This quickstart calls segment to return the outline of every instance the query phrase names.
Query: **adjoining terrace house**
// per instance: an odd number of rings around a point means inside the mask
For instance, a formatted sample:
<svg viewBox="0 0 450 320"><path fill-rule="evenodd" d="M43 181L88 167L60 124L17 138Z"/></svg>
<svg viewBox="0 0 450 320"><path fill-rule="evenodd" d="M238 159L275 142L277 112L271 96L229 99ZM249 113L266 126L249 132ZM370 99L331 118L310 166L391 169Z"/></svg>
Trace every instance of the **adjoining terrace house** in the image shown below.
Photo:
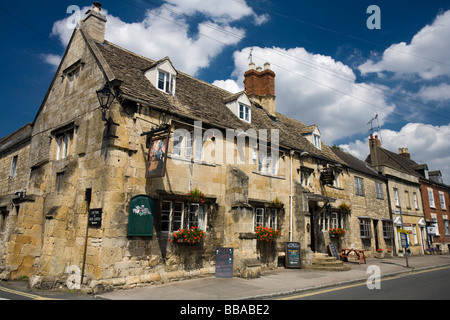
<svg viewBox="0 0 450 320"><path fill-rule="evenodd" d="M286 241L300 242L304 267L312 263L313 251L326 252L329 239L327 230L321 230L319 221L334 221L331 214L340 213L339 206L346 197L343 188L332 186L342 173L342 161L320 139L320 132L277 112L275 108L275 74L267 63L263 69L251 65L245 76L245 91L233 94L178 71L168 58L154 61L128 51L105 40L106 17L101 14L101 5L96 3L74 31L60 65L32 125L27 147L29 152L28 165L19 170L27 178L14 189L26 190L26 198L12 211L10 203L2 202L8 226L2 235L0 275L4 278L12 279L28 276L33 287L68 285L83 279L83 287L94 290L150 284L215 274L216 248L225 247L234 249L234 274L246 277L258 276L261 267L273 267L283 263ZM175 231L194 227L203 230L206 236L195 244L178 243L173 237ZM255 233L256 227L271 227L280 231L281 237L274 242L257 241ZM324 174L334 172L334 179L324 183ZM188 192L202 192L196 198Z"/></svg>
<svg viewBox="0 0 450 320"><path fill-rule="evenodd" d="M421 249L428 253L433 250L443 252L449 252L450 242L449 212L450 208L450 201L449 196L450 186L446 185L439 170L429 171L426 163L419 164L412 159L410 154L408 148L400 147L397 154L384 150L381 151L390 156L385 159L386 164L395 167L416 177L420 186L420 192L421 200L418 194L413 193L412 198L406 189L402 195L403 190L397 190L398 196L394 199L396 208L399 209L403 206L408 210L412 209L421 212L420 205L416 202L421 201L423 208L423 215L420 219L418 224L407 224L405 229L413 231L409 234L409 239L412 244L422 243Z"/></svg>
<svg viewBox="0 0 450 320"><path fill-rule="evenodd" d="M425 167L416 163L409 158L409 154L401 149L399 154L392 152L381 147L381 142L378 137L371 135L369 140L370 154L365 161L386 178L390 205L391 214L394 224L395 247L398 254L402 256L406 250L402 248L400 232L401 234L403 229L408 231L408 249L414 254L424 254L427 236L426 229L426 223L424 213L424 202L422 202L422 197L420 176L418 170Z"/></svg>

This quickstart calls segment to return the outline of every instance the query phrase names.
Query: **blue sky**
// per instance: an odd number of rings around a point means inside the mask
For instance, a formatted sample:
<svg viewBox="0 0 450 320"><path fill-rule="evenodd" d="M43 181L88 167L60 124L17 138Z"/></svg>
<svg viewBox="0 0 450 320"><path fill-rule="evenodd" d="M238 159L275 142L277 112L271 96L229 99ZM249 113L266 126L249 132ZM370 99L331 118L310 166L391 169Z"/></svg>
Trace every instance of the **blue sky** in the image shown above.
<svg viewBox="0 0 450 320"><path fill-rule="evenodd" d="M364 160L368 153L369 122L375 115L374 132L382 137L383 147L396 153L398 147L408 147L413 159L420 163L427 163L430 170L441 170L446 182L450 183L450 3L442 0L416 1L345 0L341 1L202 0L111 0L101 2L108 19L106 39L130 50L156 60L169 56L177 69L232 91L243 90L243 74L247 68L249 52L253 50L254 61L260 65L268 60L276 74L277 111L297 119L308 125L317 124L327 145L336 144ZM0 85L2 115L0 119L0 138L33 121L48 88L72 31L69 27L79 12L67 10L71 6L80 7L82 17L92 2L62 1L43 2L25 1L18 8L14 2L0 3L1 70ZM371 15L366 12L369 5L377 5L380 10L380 29L369 29L366 24Z"/></svg>

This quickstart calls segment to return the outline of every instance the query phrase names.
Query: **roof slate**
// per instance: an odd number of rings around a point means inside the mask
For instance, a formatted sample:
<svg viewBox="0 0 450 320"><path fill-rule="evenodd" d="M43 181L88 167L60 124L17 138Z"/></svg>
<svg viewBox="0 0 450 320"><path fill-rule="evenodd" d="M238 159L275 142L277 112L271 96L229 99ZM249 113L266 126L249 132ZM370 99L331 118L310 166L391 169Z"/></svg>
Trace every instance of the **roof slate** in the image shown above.
<svg viewBox="0 0 450 320"><path fill-rule="evenodd" d="M176 87L175 97L164 93L153 86L143 73L147 70L156 65L156 61L140 56L105 40L104 44L95 43L104 59L118 80L122 81L120 88L122 94L147 102L151 106L156 106L182 117L207 121L210 124L232 129L241 129L245 131L251 128L256 130L263 129L279 129L279 144L283 147L309 152L313 156L337 162L341 162L340 158L335 155L328 146L322 143L322 151L315 148L302 134L310 128L306 124L276 112L276 118L272 117L263 109L259 106L252 104L251 109L251 123L243 122L228 109L226 103L234 94L193 77L177 70Z"/></svg>

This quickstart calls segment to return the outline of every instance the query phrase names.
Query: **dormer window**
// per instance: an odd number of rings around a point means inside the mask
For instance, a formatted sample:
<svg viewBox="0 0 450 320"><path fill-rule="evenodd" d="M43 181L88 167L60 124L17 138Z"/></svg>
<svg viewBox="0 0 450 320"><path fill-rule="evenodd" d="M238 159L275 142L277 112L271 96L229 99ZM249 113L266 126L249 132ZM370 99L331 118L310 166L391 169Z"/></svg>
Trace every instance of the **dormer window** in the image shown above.
<svg viewBox="0 0 450 320"><path fill-rule="evenodd" d="M173 75L167 72L161 71L163 70L158 70L158 89L170 94L173 94L175 85L175 75Z"/></svg>
<svg viewBox="0 0 450 320"><path fill-rule="evenodd" d="M250 107L241 103L239 105L239 118L242 120L247 121L245 122L250 122L250 114L251 110Z"/></svg>
<svg viewBox="0 0 450 320"><path fill-rule="evenodd" d="M317 125L311 125L304 129L302 135L311 143L318 149L321 150L321 136L319 128L318 129Z"/></svg>
<svg viewBox="0 0 450 320"><path fill-rule="evenodd" d="M235 115L241 120L246 122L251 123L251 103L248 97L244 91L237 93L223 99L223 101L231 112Z"/></svg>
<svg viewBox="0 0 450 320"><path fill-rule="evenodd" d="M177 72L173 66L169 58L167 57L155 62L153 66L144 72L147 79L151 82L154 87L162 91L171 95L175 95L176 83Z"/></svg>
<svg viewBox="0 0 450 320"><path fill-rule="evenodd" d="M317 149L321 150L321 140L319 135L313 134L314 145Z"/></svg>

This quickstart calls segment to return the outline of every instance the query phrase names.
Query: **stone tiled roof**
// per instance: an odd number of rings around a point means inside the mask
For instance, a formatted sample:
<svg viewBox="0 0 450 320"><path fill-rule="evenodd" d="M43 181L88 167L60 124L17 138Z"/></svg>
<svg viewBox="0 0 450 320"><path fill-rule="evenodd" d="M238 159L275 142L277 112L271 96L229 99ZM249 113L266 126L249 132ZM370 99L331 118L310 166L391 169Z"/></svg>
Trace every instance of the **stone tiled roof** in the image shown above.
<svg viewBox="0 0 450 320"><path fill-rule="evenodd" d="M31 123L28 123L21 128L14 132L2 138L0 138L0 153L2 153L11 148L25 141L26 140L31 138L32 128L32 127Z"/></svg>
<svg viewBox="0 0 450 320"><path fill-rule="evenodd" d="M381 175L375 170L361 160L346 152L340 150L336 148L331 148L334 153L350 168L361 173L375 177L380 179L384 179L385 178Z"/></svg>
<svg viewBox="0 0 450 320"><path fill-rule="evenodd" d="M154 106L180 116L204 121L209 124L225 128L246 130L252 128L256 130L261 129L279 129L279 142L282 147L309 152L313 156L337 162L341 162L340 158L335 155L328 146L322 144L322 151L316 148L301 134L310 129L305 124L276 112L276 118L270 116L264 109L256 105L251 105L251 124L240 120L227 107L225 102L230 100L232 93L195 78L177 70L176 87L175 96L168 95L155 88L145 76L144 72L155 65L156 61L138 55L109 42L105 40L104 44L95 43L95 44L117 80L123 81L120 87L121 94L147 102L150 106Z"/></svg>

